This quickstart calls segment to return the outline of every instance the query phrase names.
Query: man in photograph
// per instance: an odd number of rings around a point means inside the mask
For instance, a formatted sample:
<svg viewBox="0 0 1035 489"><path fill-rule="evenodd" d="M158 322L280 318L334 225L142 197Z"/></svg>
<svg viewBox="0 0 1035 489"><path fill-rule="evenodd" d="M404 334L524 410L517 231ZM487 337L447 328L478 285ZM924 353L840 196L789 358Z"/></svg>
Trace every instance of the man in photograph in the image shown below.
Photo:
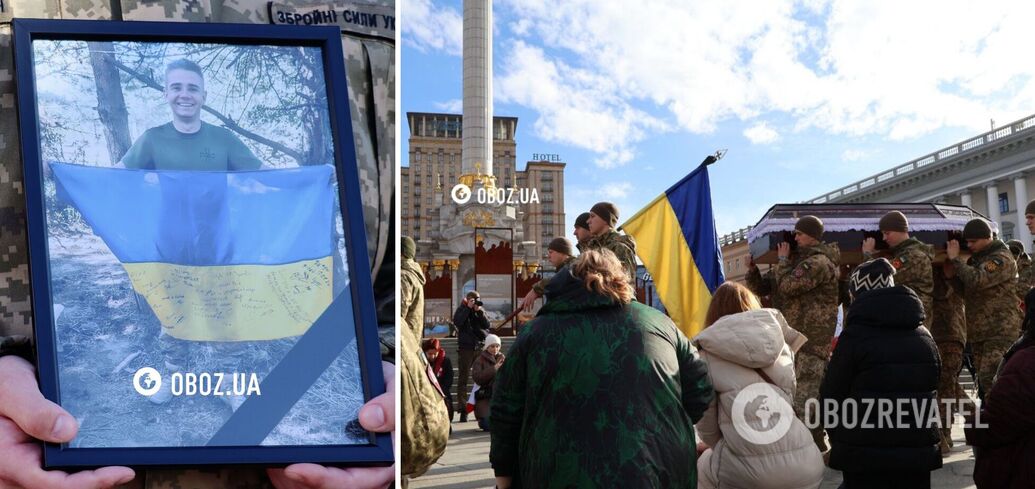
<svg viewBox="0 0 1035 489"><path fill-rule="evenodd" d="M120 162L127 168L163 170L235 171L260 169L262 163L231 131L202 121L201 112L207 97L203 73L199 65L185 58L171 62L165 69L164 96L172 111L172 121L149 129L137 138Z"/></svg>

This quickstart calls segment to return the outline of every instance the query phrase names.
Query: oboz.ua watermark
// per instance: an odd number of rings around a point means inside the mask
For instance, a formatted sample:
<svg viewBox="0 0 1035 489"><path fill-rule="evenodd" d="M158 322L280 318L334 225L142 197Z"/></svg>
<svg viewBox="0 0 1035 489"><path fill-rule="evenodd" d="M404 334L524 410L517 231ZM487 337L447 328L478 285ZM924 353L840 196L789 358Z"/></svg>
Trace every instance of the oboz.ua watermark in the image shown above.
<svg viewBox="0 0 1035 489"><path fill-rule="evenodd" d="M143 367L136 372L133 378L133 387L141 396L150 397L161 391L164 382L168 382L169 392L174 396L242 396L261 395L259 378L255 373L193 372L174 372L166 379L155 369L151 367Z"/></svg>
<svg viewBox="0 0 1035 489"><path fill-rule="evenodd" d="M459 205L468 203L473 197L476 203L483 205L523 205L540 203L538 189L534 188L489 188L481 187L474 191L466 184L461 183L454 186L450 193L452 200Z"/></svg>

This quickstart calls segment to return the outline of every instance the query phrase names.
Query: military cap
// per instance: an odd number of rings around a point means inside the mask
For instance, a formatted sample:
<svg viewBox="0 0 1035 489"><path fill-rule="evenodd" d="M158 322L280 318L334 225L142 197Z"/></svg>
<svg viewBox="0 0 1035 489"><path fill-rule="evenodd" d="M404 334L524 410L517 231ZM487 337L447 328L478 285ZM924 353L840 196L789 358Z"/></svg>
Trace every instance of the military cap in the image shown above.
<svg viewBox="0 0 1035 489"><path fill-rule="evenodd" d="M808 215L800 218L795 225L795 230L803 233L817 240L821 239L824 230L822 221L817 216Z"/></svg>
<svg viewBox="0 0 1035 489"><path fill-rule="evenodd" d="M548 249L569 256L573 256L573 250L570 241L563 237L557 237L552 240L548 245Z"/></svg>
<svg viewBox="0 0 1035 489"><path fill-rule="evenodd" d="M584 212L577 217L573 226L582 228L588 231L589 230L588 221L590 214L589 212Z"/></svg>
<svg viewBox="0 0 1035 489"><path fill-rule="evenodd" d="M963 240L982 239L990 239L992 236L992 230L988 223L984 219L976 218L969 221L965 226L963 232Z"/></svg>
<svg viewBox="0 0 1035 489"><path fill-rule="evenodd" d="M1024 247L1023 243L1019 240L1015 239L1012 239L1007 242L1007 244L1011 252L1016 259L1020 254L1024 253Z"/></svg>
<svg viewBox="0 0 1035 489"><path fill-rule="evenodd" d="M613 203L607 202L599 202L592 207L590 212L596 215L602 219L610 223L611 228L612 227L616 226L619 218L619 213L617 208Z"/></svg>
<svg viewBox="0 0 1035 489"><path fill-rule="evenodd" d="M905 215L898 211L892 211L885 214L879 221L879 230L885 232L908 232L908 221Z"/></svg>
<svg viewBox="0 0 1035 489"><path fill-rule="evenodd" d="M411 237L407 236L403 236L401 239L401 249L402 257L408 259L414 259L416 252L416 243Z"/></svg>

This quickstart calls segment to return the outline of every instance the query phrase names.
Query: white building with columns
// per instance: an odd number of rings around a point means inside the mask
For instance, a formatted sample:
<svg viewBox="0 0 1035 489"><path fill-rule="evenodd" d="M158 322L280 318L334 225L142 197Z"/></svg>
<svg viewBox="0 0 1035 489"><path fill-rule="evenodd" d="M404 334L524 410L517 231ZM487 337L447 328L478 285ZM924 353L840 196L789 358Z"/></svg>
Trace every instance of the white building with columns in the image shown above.
<svg viewBox="0 0 1035 489"><path fill-rule="evenodd" d="M1018 239L1024 243L1027 251L1032 252L1032 237L1025 224L1024 211L1030 195L1035 199L1035 114L876 174L806 201L810 203L858 203L925 202L956 204L967 206L997 222L1003 240Z"/></svg>

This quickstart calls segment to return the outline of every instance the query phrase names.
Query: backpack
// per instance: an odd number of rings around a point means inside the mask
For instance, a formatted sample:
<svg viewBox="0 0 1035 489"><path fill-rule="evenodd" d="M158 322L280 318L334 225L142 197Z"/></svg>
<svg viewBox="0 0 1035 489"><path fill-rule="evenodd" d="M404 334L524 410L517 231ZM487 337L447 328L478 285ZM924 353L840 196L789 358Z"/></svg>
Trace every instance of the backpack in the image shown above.
<svg viewBox="0 0 1035 489"><path fill-rule="evenodd" d="M450 421L444 395L431 367L418 342L409 331L404 331L400 334L401 384L401 467L401 474L416 477L426 472L428 468L438 460L444 452L449 435Z"/></svg>

